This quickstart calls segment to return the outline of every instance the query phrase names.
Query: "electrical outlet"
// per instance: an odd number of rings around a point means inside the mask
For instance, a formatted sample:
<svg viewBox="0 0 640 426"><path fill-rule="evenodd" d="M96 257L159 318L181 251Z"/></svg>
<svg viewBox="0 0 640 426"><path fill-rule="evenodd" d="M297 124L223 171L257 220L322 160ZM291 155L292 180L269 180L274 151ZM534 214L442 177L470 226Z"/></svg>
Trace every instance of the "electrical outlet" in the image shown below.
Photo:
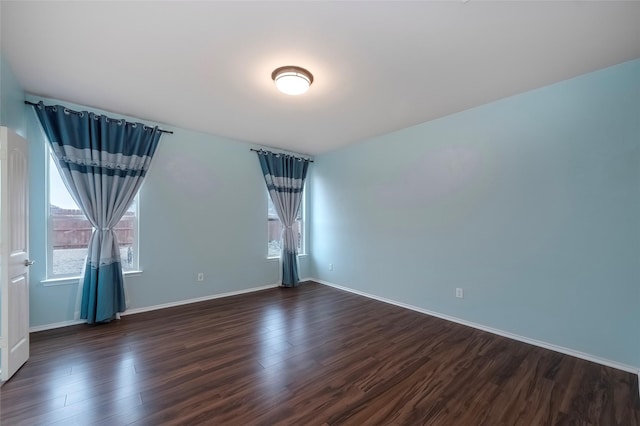
<svg viewBox="0 0 640 426"><path fill-rule="evenodd" d="M197 274L197 281L201 282L204 281L204 274L205 273L201 272Z"/></svg>
<svg viewBox="0 0 640 426"><path fill-rule="evenodd" d="M456 298L462 298L464 297L463 293L463 289L461 288L456 288L456 290L455 294Z"/></svg>
<svg viewBox="0 0 640 426"><path fill-rule="evenodd" d="M333 271L334 269L334 267L332 263L330 263L329 266L329 271Z"/></svg>

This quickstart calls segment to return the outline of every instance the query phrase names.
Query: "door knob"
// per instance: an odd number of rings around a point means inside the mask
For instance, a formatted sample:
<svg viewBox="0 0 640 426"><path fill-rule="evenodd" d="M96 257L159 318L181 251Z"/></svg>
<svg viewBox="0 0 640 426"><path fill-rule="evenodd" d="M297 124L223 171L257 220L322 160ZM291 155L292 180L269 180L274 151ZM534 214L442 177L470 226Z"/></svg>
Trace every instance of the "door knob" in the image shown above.
<svg viewBox="0 0 640 426"><path fill-rule="evenodd" d="M31 260L27 259L24 262L24 266L28 267L29 266L33 265L35 262L35 260Z"/></svg>

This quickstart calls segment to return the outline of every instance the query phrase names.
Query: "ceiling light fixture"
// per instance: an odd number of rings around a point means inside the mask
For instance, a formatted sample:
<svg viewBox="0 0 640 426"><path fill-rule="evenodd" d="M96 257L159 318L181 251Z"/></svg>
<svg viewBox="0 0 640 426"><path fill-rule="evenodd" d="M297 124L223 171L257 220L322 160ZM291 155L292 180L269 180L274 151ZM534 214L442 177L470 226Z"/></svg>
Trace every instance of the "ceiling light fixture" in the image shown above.
<svg viewBox="0 0 640 426"><path fill-rule="evenodd" d="M275 69L271 75L279 91L288 95L300 95L306 93L313 81L313 75L306 69L296 66L285 66Z"/></svg>

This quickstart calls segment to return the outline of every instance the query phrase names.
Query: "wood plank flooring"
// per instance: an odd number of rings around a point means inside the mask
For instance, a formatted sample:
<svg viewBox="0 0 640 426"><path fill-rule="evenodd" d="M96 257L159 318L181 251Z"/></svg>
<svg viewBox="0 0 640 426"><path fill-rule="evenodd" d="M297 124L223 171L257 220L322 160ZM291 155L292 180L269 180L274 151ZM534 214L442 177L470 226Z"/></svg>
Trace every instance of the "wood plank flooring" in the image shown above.
<svg viewBox="0 0 640 426"><path fill-rule="evenodd" d="M124 317L121 321L95 326L82 325L32 334L32 358L0 391L2 425L312 425L606 425L640 426L640 403L637 376L317 284L304 282L298 289L274 289Z"/></svg>

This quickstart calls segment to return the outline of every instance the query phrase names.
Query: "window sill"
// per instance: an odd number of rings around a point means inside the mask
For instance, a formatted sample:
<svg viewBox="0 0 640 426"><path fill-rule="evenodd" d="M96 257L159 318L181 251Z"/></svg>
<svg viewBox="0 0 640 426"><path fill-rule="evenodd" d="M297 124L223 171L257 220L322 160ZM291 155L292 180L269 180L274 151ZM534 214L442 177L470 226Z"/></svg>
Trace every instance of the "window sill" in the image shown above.
<svg viewBox="0 0 640 426"><path fill-rule="evenodd" d="M53 278L40 281L44 287L77 284L81 277L77 276L75 277ZM134 271L128 271L124 272L124 276L127 277L140 276L144 272L140 270L136 270Z"/></svg>
<svg viewBox="0 0 640 426"><path fill-rule="evenodd" d="M279 260L280 258L280 256L275 256L269 257L269 256L265 259L270 260ZM308 253L301 253L303 254L298 254L298 258L303 257L307 257L308 255Z"/></svg>

